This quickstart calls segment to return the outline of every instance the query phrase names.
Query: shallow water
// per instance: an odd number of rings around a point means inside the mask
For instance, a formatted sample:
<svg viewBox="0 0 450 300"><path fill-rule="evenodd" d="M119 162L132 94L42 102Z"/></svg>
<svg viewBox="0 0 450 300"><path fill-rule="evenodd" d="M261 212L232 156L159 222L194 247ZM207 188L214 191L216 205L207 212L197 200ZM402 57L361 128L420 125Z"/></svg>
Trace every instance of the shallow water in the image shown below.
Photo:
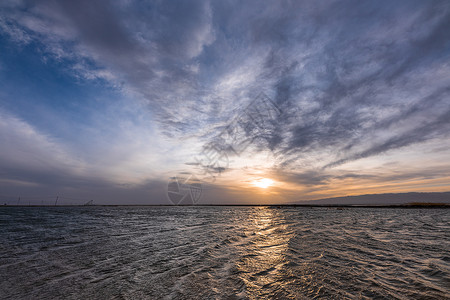
<svg viewBox="0 0 450 300"><path fill-rule="evenodd" d="M450 209L414 209L352 208L344 210L324 208L211 207L21 207L1 207L0 212L0 299L313 299L317 298L334 299L450 299Z"/></svg>

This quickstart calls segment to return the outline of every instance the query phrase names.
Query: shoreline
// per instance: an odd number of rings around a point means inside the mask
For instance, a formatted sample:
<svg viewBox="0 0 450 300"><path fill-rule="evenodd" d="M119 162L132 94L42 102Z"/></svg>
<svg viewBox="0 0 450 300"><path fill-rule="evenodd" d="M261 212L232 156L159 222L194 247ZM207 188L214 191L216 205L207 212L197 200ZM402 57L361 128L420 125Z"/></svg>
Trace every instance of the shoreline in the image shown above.
<svg viewBox="0 0 450 300"><path fill-rule="evenodd" d="M94 205L7 205L0 205L0 207L258 207L281 208L292 208L296 207L303 208L450 208L450 204L444 203L413 203L409 204L387 205L353 205L341 204L343 205L333 204L328 205L326 204L254 204L210 204L188 205L176 205L162 204L158 205L152 204L116 204Z"/></svg>

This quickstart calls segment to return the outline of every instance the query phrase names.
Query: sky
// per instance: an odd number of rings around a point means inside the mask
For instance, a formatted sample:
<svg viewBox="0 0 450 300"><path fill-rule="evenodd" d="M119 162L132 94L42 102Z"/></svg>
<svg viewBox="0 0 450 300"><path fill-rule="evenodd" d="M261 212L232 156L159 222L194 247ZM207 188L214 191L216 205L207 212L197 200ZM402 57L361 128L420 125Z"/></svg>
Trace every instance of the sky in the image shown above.
<svg viewBox="0 0 450 300"><path fill-rule="evenodd" d="M450 3L446 1L144 1L123 0L35 1L5 0L0 2L0 197L0 202L47 204L59 197L60 204L79 203L92 200L97 204L169 204L176 202L168 192L181 182L179 195L188 195L199 204L257 204L280 203L361 194L450 191ZM185 184L192 184L201 190L201 198L195 198Z"/></svg>

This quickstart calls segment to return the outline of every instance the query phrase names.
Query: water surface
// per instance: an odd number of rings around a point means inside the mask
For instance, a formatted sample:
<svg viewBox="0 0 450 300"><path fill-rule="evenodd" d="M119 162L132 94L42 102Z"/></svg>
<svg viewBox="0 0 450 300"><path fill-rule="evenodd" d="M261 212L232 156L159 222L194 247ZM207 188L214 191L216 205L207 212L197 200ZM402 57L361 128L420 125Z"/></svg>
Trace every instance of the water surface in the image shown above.
<svg viewBox="0 0 450 300"><path fill-rule="evenodd" d="M0 212L0 299L314 299L318 298L351 299L450 299L450 209L413 209L353 208L342 210L326 208L212 207L1 207Z"/></svg>

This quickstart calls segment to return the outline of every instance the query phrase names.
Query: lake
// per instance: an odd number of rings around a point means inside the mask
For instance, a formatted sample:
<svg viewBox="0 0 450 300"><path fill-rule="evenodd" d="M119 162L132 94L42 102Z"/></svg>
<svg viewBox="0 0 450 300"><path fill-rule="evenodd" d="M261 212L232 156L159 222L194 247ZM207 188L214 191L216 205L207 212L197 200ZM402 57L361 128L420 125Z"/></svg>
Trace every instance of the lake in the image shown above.
<svg viewBox="0 0 450 300"><path fill-rule="evenodd" d="M382 299L450 299L450 209L355 208L339 209L333 208L273 207L105 207L88 206L84 207L0 207L0 299L320 299Z"/></svg>

